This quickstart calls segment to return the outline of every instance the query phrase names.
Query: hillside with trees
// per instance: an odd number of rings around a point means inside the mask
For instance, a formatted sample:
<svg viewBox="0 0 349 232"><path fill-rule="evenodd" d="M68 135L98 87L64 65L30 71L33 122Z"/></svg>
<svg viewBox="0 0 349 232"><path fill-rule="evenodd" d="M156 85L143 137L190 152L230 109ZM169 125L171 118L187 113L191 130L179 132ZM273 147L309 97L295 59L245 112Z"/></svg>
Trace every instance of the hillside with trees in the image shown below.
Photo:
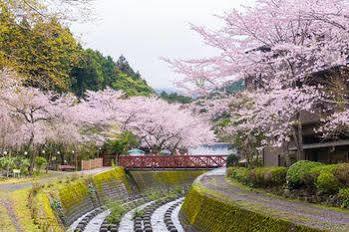
<svg viewBox="0 0 349 232"><path fill-rule="evenodd" d="M60 92L72 92L80 97L84 96L85 90L101 90L108 86L117 90L122 90L129 95L149 95L153 93L152 89L141 76L138 72L133 71L132 67L128 63L124 56L120 56L120 59L116 62L109 56L105 56L99 52L88 49L84 49L74 37L70 29L55 16L45 17L34 10L30 8L22 8L19 2L1 2L0 27L1 36L0 39L0 68L9 67L25 78L26 85L39 88L45 90L52 90Z"/></svg>

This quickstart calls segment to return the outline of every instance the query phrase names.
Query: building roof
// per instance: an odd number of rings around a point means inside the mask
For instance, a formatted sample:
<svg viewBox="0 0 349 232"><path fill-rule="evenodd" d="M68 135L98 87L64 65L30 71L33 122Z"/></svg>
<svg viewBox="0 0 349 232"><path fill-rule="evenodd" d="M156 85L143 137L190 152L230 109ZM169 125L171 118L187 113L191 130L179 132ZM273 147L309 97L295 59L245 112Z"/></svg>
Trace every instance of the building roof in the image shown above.
<svg viewBox="0 0 349 232"><path fill-rule="evenodd" d="M349 145L349 140L340 140L336 141L323 143L305 144L304 143L303 148L304 150L309 149L320 148L331 147L342 146ZM298 150L297 149L296 147L292 147L288 149L292 151Z"/></svg>

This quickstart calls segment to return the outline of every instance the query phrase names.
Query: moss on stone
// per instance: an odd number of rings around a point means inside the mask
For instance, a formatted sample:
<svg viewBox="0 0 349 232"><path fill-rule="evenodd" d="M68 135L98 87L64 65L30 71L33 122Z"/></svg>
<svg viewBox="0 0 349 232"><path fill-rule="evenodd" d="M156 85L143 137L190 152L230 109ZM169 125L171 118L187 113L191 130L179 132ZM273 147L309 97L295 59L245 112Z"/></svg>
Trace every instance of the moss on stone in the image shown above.
<svg viewBox="0 0 349 232"><path fill-rule="evenodd" d="M191 171L187 170L181 171L130 171L131 174L134 178L139 188L143 190L149 187L160 186L166 185L171 187L176 186L183 185L187 184L188 185L192 183L198 176L206 172L205 170L195 170Z"/></svg>
<svg viewBox="0 0 349 232"><path fill-rule="evenodd" d="M85 198L89 195L88 188L88 184L86 180L82 179L83 180L78 180L65 185L58 189L58 194L64 210L67 210L73 206L73 205L78 204Z"/></svg>
<svg viewBox="0 0 349 232"><path fill-rule="evenodd" d="M308 227L301 225L295 224L282 218L275 218L264 215L261 213L246 209L230 201L226 201L218 194L214 196L216 194L211 193L204 187L197 183L191 187L191 188L187 196L181 209L181 215L188 224L199 231L222 232L231 231L248 232L246 231L271 232L289 231L298 232L318 232L323 230Z"/></svg>
<svg viewBox="0 0 349 232"><path fill-rule="evenodd" d="M132 192L131 186L130 185L127 179L126 174L124 169L120 167L118 167L114 169L113 170L98 174L92 177L92 180L97 189L98 192L103 192L103 188L102 183L106 183L111 182L116 180L117 181L124 184L128 191L131 192Z"/></svg>

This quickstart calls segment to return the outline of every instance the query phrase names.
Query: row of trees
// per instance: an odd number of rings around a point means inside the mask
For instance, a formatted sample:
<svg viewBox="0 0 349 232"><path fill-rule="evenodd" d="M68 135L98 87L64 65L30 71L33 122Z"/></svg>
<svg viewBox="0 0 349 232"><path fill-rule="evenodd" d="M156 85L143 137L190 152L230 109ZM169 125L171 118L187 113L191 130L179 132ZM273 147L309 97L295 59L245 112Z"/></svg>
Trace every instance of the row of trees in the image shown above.
<svg viewBox="0 0 349 232"><path fill-rule="evenodd" d="M228 118L222 131L227 139L238 138L242 141L248 141L252 137L258 140L251 142L260 147L268 145L279 146L293 140L298 150L298 159L304 159L301 115L305 112L320 115L319 136L326 138L339 136L348 132L348 72L347 65L349 46L348 42L349 36L349 8L345 0L311 0L307 1L299 0L258 0L253 6L245 7L241 10L232 10L218 17L224 21L224 27L215 30L199 26L192 26L193 30L200 34L207 44L221 51L217 56L208 58L187 60L175 60L165 59L177 72L186 76L178 84L191 93L204 95L236 79L243 79L247 88L243 93L236 94L231 97L227 105Z"/></svg>
<svg viewBox="0 0 349 232"><path fill-rule="evenodd" d="M129 132L136 137L142 146L157 152L165 148L173 150L193 146L212 141L214 137L209 123L193 114L190 110L182 109L181 105L168 103L156 97L147 97L143 96L129 97L123 92L107 88L98 92L88 91L86 95L86 100L80 100L71 94L60 94L50 91L46 91L23 84L26 80L12 72L5 70L0 73L0 117L2 122L0 126L0 149L7 152L16 153L25 150L30 151L30 171L33 170L36 155L40 154L45 144L53 143L82 150L86 144L93 144L100 147L108 140L119 140L118 135Z"/></svg>

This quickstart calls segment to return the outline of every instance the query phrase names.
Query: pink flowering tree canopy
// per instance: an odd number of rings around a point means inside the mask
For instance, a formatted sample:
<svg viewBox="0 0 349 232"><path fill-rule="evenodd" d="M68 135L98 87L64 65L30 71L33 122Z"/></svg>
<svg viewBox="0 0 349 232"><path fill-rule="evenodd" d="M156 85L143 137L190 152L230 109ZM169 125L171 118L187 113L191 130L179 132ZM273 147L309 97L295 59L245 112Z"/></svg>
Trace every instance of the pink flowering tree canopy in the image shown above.
<svg viewBox="0 0 349 232"><path fill-rule="evenodd" d="M201 35L207 45L214 47L220 52L214 57L187 60L171 59L165 59L176 72L184 76L177 84L191 93L204 95L234 80L244 79L252 106L234 109L240 117L238 125L234 124L234 128L230 128L231 133L243 132L248 134L255 129L264 134L265 138L264 143L271 142L277 146L293 138L298 151L299 158L303 160L301 113L306 111L312 113L318 106L334 108L332 104L328 104L328 100L334 98L333 93L323 90L327 88L320 73L339 67L346 67L348 55L349 23L348 19L349 9L347 2L343 0L311 0L307 1L299 0L259 0L252 6L246 7L242 10L231 10L218 17L225 23L223 27L215 30L210 29L200 26L192 26L192 29ZM325 110L326 114L321 117L328 118L322 121L331 124L323 127L322 133L342 123L346 117L346 111L333 114L333 110ZM342 76L344 83L348 84L346 78Z"/></svg>
<svg viewBox="0 0 349 232"><path fill-rule="evenodd" d="M92 107L97 107L100 111L105 113L112 120L117 122L121 131L128 131L137 136L141 143L141 146L146 147L157 153L165 148L173 151L180 148L187 148L206 143L210 143L214 141L214 135L209 122L198 116L193 114L190 110L184 109L180 104L171 104L156 97L137 97L125 98L121 92L110 89L101 91L88 93L88 104Z"/></svg>

